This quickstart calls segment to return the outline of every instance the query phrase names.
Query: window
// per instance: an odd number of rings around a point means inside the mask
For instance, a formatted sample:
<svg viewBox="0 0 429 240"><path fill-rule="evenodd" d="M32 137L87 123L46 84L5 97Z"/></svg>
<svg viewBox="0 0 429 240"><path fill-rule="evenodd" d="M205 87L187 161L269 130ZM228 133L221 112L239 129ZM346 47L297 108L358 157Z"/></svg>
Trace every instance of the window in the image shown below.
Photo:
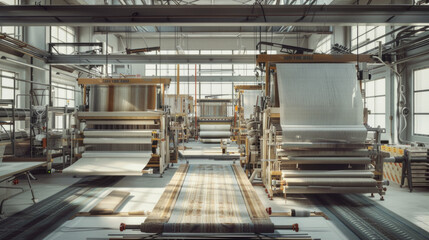
<svg viewBox="0 0 429 240"><path fill-rule="evenodd" d="M325 54L330 52L332 43L332 37L329 35L320 40L318 43L315 51L321 53L325 53Z"/></svg>
<svg viewBox="0 0 429 240"><path fill-rule="evenodd" d="M21 29L23 28L16 26L0 26L0 33L4 33L11 37L21 40Z"/></svg>
<svg viewBox="0 0 429 240"><path fill-rule="evenodd" d="M429 68L425 68L423 69L415 70L414 73L414 117L414 134L421 135L429 135L429 75Z"/></svg>
<svg viewBox="0 0 429 240"><path fill-rule="evenodd" d="M352 26L351 29L351 37L352 41L351 44L354 55L355 54L359 53L360 54L375 48L378 46L378 42L381 41L383 45L385 42L385 37L361 47L360 45L362 45L369 41L373 40L384 35L385 35L385 27L383 26L379 26L375 27L371 26ZM357 50L357 48L359 44L359 48Z"/></svg>
<svg viewBox="0 0 429 240"><path fill-rule="evenodd" d="M14 26L0 26L0 33L4 33L10 36L11 37L21 40L22 40L22 37L21 33L22 27ZM0 7L2 4L9 5L19 5L19 0L0 0Z"/></svg>
<svg viewBox="0 0 429 240"><path fill-rule="evenodd" d="M66 106L73 107L75 106L75 101L74 86L57 83L52 83L52 88L54 92L53 101L53 105L57 107L62 107Z"/></svg>
<svg viewBox="0 0 429 240"><path fill-rule="evenodd" d="M233 67L233 76L255 76L255 72L254 72L256 65L254 64L234 64Z"/></svg>
<svg viewBox="0 0 429 240"><path fill-rule="evenodd" d="M1 92L1 99L14 99L13 89L14 85L14 78L18 77L17 76L17 74L13 72L8 71L0 70ZM18 84L16 84L15 89L18 90ZM18 93L17 91L16 94Z"/></svg>
<svg viewBox="0 0 429 240"><path fill-rule="evenodd" d="M366 106L369 110L368 119L368 125L372 127L376 127L381 126L379 127L385 128L386 122L386 107L385 109L386 101L385 85L386 81L384 77L380 79L372 80L365 82L365 96Z"/></svg>
<svg viewBox="0 0 429 240"><path fill-rule="evenodd" d="M112 75L113 71L113 65L111 64L107 64L107 75L110 76ZM113 47L109 45L108 45L107 49L107 53L105 54L109 54L113 53Z"/></svg>
<svg viewBox="0 0 429 240"><path fill-rule="evenodd" d="M0 84L1 92L0 90L1 98L2 99L15 99L14 92L14 78L17 78L18 76L16 73L8 71L2 70L0 70ZM11 126L9 125L5 125L1 130L3 133L3 130L11 131ZM16 124L16 128L19 129L21 125L21 121L17 121ZM15 94L18 94L18 84L16 81L15 86L15 90L16 90Z"/></svg>
<svg viewBox="0 0 429 240"><path fill-rule="evenodd" d="M76 42L76 35L75 30L73 27L63 26L52 26L51 29L51 42L54 43L71 43ZM54 50L52 51L56 50L58 54L71 54L75 52L76 51L75 47L71 46L56 46Z"/></svg>
<svg viewBox="0 0 429 240"><path fill-rule="evenodd" d="M0 0L0 3L3 3L7 5L19 5L19 0Z"/></svg>
<svg viewBox="0 0 429 240"><path fill-rule="evenodd" d="M255 76L255 64L198 64L197 67L197 76ZM177 64L145 64L145 76L177 76ZM182 77L195 75L195 64L180 64L180 76Z"/></svg>

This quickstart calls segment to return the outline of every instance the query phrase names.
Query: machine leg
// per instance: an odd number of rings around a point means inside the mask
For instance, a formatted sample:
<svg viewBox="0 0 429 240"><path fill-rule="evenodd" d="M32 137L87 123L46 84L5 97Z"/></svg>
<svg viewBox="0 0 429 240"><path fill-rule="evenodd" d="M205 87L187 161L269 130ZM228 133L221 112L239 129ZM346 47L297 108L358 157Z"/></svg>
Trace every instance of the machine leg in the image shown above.
<svg viewBox="0 0 429 240"><path fill-rule="evenodd" d="M406 168L407 170L407 163L405 160L402 165L402 169L401 182L400 187L402 188L404 184L406 175L407 173Z"/></svg>
<svg viewBox="0 0 429 240"><path fill-rule="evenodd" d="M25 174L27 178L28 184L32 195L32 199L33 203L36 203L37 202L37 198L35 198L34 191L32 188L30 176L32 176L30 172L26 172Z"/></svg>
<svg viewBox="0 0 429 240"><path fill-rule="evenodd" d="M413 191L412 175L411 168L411 161L407 161L407 179L410 193L411 192Z"/></svg>

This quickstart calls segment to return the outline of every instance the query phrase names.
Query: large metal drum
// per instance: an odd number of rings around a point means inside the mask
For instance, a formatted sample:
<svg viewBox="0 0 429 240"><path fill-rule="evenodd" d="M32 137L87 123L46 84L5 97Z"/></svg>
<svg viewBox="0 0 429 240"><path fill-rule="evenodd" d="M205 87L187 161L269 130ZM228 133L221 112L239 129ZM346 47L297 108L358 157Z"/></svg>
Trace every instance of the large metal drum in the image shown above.
<svg viewBox="0 0 429 240"><path fill-rule="evenodd" d="M94 85L90 87L90 96L89 111L139 111L156 110L157 106L157 99L156 86L143 85L116 86L112 86Z"/></svg>

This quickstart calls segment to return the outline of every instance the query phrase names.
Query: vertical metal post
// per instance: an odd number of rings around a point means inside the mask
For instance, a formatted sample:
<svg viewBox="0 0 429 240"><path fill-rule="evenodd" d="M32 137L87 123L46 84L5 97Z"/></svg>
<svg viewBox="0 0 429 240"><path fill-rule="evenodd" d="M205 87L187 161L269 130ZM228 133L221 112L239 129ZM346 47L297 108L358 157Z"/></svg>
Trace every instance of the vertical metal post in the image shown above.
<svg viewBox="0 0 429 240"><path fill-rule="evenodd" d="M195 119L195 128L194 139L198 138L197 137L197 64L195 64L195 113L194 111ZM201 91L200 92L201 94Z"/></svg>
<svg viewBox="0 0 429 240"><path fill-rule="evenodd" d="M46 139L46 153L48 165L47 168L49 174L52 166L52 161L50 152L49 147L49 135L48 137L49 129L49 105L47 105L46 108L46 125L45 129Z"/></svg>
<svg viewBox="0 0 429 240"><path fill-rule="evenodd" d="M30 107L29 105L30 113L30 156L32 159L33 155L34 138L33 133L33 125L32 121L33 115L33 77L33 69L31 66L30 70L30 94L29 92L30 98L30 103L29 101ZM30 58L31 65L33 64L33 57Z"/></svg>
<svg viewBox="0 0 429 240"><path fill-rule="evenodd" d="M64 108L63 123L63 134L62 138L63 138L61 146L62 151L63 163L63 170L65 167L65 148L63 144L63 142L66 136L68 136L67 132L68 126L66 126L67 122L67 116L68 118L67 111L67 104Z"/></svg>
<svg viewBox="0 0 429 240"><path fill-rule="evenodd" d="M49 69L49 92L48 99L49 97L48 102L48 106L52 107L53 106L52 99L52 67L50 64ZM43 95L42 97L44 97Z"/></svg>
<svg viewBox="0 0 429 240"><path fill-rule="evenodd" d="M13 129L11 138L12 144L12 148L13 154L11 155L15 156L16 145L15 142L16 138L15 140L15 108L16 90L16 79L14 75L13 80L14 84L13 85L13 92L12 109L12 125L11 125Z"/></svg>

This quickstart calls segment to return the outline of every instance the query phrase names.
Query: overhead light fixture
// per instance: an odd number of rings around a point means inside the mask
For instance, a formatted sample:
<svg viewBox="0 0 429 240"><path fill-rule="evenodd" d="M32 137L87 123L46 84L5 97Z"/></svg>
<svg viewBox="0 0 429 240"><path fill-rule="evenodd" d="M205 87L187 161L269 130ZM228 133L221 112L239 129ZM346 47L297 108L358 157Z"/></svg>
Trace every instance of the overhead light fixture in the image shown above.
<svg viewBox="0 0 429 240"><path fill-rule="evenodd" d="M65 76L73 78L77 78L77 77L70 74L60 72L56 72L56 75Z"/></svg>
<svg viewBox="0 0 429 240"><path fill-rule="evenodd" d="M90 70L86 68L80 66L74 65L76 66L72 66L79 71L94 75L100 77L101 75L102 74L93 70Z"/></svg>
<svg viewBox="0 0 429 240"><path fill-rule="evenodd" d="M30 67L41 70L46 71L50 71L49 69L41 67L36 66L32 64L25 63L14 59L8 58L6 56L2 56L1 59L2 60L6 61L11 62L25 66Z"/></svg>

